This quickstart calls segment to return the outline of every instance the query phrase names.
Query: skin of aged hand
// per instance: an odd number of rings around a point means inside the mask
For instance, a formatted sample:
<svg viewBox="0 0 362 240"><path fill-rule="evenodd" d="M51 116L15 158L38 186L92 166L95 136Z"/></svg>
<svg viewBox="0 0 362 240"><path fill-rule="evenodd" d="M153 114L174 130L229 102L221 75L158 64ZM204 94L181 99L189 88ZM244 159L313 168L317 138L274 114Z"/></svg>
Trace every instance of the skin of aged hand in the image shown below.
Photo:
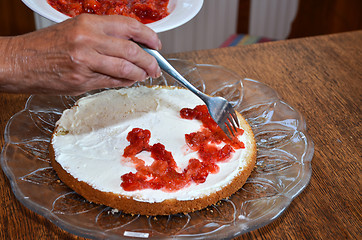
<svg viewBox="0 0 362 240"><path fill-rule="evenodd" d="M159 50L161 47L161 43L156 33L136 20L128 17L118 16L102 16L85 14L70 19L56 25L27 34L14 37L0 37L0 92L48 94L58 94L77 95L91 90L109 87L116 87L129 86L138 81L142 81L149 77L159 77L161 72L156 60L139 47L135 42L139 42L151 48Z"/></svg>

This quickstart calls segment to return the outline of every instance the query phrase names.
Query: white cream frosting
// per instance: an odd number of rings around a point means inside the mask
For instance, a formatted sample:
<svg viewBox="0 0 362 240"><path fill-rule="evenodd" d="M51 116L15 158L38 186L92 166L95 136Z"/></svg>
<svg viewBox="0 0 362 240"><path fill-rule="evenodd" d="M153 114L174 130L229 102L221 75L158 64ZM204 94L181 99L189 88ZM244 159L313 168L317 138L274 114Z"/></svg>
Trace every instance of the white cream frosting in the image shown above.
<svg viewBox="0 0 362 240"><path fill-rule="evenodd" d="M96 189L105 192L110 192L130 197L137 201L150 202L161 202L167 199L190 200L203 197L219 190L231 182L245 165L245 159L251 147L247 131L239 139L244 142L246 148L236 150L231 159L218 164L220 169L217 174L209 174L205 182L201 184L194 184L174 192L165 192L161 190L148 189L133 191L125 191L120 185L122 181L121 176L130 172L136 172L134 166L122 157L124 148L130 144L126 139L128 133L135 127L151 130L150 145L158 142L164 144L167 150L171 152L179 168L184 169L188 164L189 158L197 158L197 154L188 147L185 142L185 134L197 131L201 126L201 122L197 120L188 120L180 118L180 110L186 107L191 108L204 103L187 89L152 87L138 87L106 91L80 99L74 107L65 111L57 123L57 131L52 140L56 160L67 172L80 181L84 181ZM147 165L153 163L148 152L143 152L136 156L145 160Z"/></svg>

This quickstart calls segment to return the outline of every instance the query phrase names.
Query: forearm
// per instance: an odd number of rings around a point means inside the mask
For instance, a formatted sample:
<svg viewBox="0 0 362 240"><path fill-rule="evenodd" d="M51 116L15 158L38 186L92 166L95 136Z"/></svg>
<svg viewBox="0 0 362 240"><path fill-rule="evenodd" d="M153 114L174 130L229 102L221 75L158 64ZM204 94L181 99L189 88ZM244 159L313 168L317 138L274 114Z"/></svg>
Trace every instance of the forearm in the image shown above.
<svg viewBox="0 0 362 240"><path fill-rule="evenodd" d="M33 90L33 86L36 85L36 78L33 72L37 70L32 61L38 58L37 54L35 49L33 49L31 44L25 44L27 40L31 41L32 39L30 34L13 37L0 37L0 92L21 93L31 93Z"/></svg>
<svg viewBox="0 0 362 240"><path fill-rule="evenodd" d="M15 59L19 57L17 42L17 37L0 37L0 92L17 92L19 78L18 80L17 77L22 74L18 72L21 71L21 67L16 62L18 61Z"/></svg>
<svg viewBox="0 0 362 240"><path fill-rule="evenodd" d="M23 93L49 93L50 90L58 88L57 83L59 76L59 65L63 63L64 61L59 60L59 51L56 49L62 49L61 46L55 46L45 43L49 41L55 42L57 38L54 36L50 36L49 31L45 34L41 31L13 37L0 37L0 48L1 52L0 57L0 92Z"/></svg>

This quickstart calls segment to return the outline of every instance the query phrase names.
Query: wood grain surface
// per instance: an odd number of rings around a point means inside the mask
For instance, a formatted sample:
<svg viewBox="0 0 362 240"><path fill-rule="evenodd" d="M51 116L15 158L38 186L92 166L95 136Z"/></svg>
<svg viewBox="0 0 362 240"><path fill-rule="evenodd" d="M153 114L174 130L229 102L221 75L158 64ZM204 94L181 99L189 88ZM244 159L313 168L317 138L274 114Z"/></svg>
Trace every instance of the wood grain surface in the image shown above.
<svg viewBox="0 0 362 240"><path fill-rule="evenodd" d="M0 0L0 21L1 25L0 30L0 36L14 36L27 33L35 30L35 24L34 15L33 11L29 8L20 0Z"/></svg>
<svg viewBox="0 0 362 240"><path fill-rule="evenodd" d="M361 218L361 142L362 44L362 31L345 33L243 46L173 54L169 56L191 60L195 62L221 65L237 73L242 77L248 77L265 83L275 89L283 99L302 113L306 119L308 130L315 144L315 153L312 162L313 171L310 183L304 191L294 199L290 206L278 219L266 226L238 237L237 239L362 239ZM0 239L83 239L62 230L43 217L32 212L20 204L12 193L9 182L4 173L0 170ZM23 109L27 96L21 95L0 94L0 143L3 147L5 125L12 115Z"/></svg>

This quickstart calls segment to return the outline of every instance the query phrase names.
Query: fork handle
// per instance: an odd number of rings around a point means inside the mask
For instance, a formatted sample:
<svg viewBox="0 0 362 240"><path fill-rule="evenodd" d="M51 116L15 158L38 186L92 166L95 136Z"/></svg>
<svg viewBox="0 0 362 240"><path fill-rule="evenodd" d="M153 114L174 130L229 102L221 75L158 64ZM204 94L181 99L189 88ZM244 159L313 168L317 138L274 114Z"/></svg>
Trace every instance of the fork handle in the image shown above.
<svg viewBox="0 0 362 240"><path fill-rule="evenodd" d="M157 61L161 69L162 69L178 81L178 82L198 96L204 101L207 99L206 95L204 94L195 87L182 76L158 51L148 48L141 44L137 43L141 48L154 57Z"/></svg>

